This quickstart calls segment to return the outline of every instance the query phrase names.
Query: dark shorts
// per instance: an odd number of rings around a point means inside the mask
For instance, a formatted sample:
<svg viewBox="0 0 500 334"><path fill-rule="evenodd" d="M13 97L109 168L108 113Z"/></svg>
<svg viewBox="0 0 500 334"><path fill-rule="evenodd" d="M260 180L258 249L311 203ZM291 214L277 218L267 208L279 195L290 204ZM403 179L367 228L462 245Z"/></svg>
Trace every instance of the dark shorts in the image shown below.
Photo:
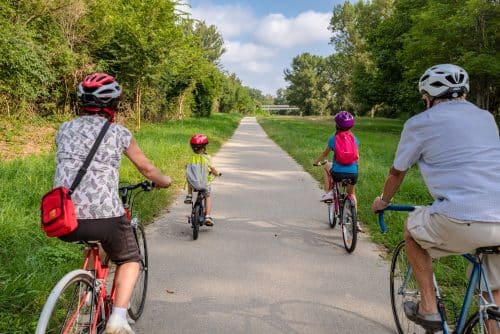
<svg viewBox="0 0 500 334"><path fill-rule="evenodd" d="M351 173L338 173L332 172L332 179L336 182L340 182L343 180L349 180L348 184L354 185L357 183L358 175L359 174Z"/></svg>
<svg viewBox="0 0 500 334"><path fill-rule="evenodd" d="M135 238L134 233L129 221L125 216L120 217L99 219L79 219L77 229L67 235L60 237L61 240L69 242L82 241L100 241L103 248L112 261L119 265L128 262L137 262L141 260L139 249Z"/></svg>

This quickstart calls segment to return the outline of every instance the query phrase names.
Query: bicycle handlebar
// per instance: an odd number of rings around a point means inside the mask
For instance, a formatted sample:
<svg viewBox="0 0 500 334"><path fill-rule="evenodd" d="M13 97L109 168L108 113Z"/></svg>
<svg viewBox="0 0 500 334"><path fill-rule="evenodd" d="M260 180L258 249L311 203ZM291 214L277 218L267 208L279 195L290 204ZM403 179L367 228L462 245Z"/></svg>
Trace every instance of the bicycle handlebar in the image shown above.
<svg viewBox="0 0 500 334"><path fill-rule="evenodd" d="M379 226L382 233L384 234L387 232L387 228L385 224L384 217L384 212L388 210L389 211L405 211L409 212L415 210L415 206L407 205L389 205L389 206L384 209L385 210L378 211L379 219Z"/></svg>

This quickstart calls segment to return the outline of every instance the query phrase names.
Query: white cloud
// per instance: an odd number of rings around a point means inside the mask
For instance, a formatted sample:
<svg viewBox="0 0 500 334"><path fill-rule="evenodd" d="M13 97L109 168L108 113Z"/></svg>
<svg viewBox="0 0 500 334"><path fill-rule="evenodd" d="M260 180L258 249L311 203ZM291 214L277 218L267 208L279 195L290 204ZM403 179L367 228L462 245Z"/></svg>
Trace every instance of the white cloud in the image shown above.
<svg viewBox="0 0 500 334"><path fill-rule="evenodd" d="M232 38L253 30L257 22L251 9L240 5L222 5L204 4L197 7L193 7L190 11L193 17L205 21L206 23L215 25L224 38Z"/></svg>
<svg viewBox="0 0 500 334"><path fill-rule="evenodd" d="M239 4L218 5L213 2L218 0L206 0L193 7L182 6L182 10L189 12L196 19L203 20L208 24L214 24L223 37L226 51L220 59L224 69L231 73L235 73L242 81L244 85L259 89L266 94L274 94L278 88L287 86L283 76L284 68L289 67L293 57L303 52L307 52L325 54L329 48L328 44L331 34L328 29L331 13L323 13L316 11L306 11L295 17L286 17L282 14L270 14L264 17L256 17L253 9L247 5ZM189 4L191 0L182 0Z"/></svg>
<svg viewBox="0 0 500 334"><path fill-rule="evenodd" d="M222 57L222 63L228 65L233 68L237 68L244 71L254 73L265 73L273 69L272 61L275 55L276 51L268 47L259 45L252 43L242 43L238 41L233 42L231 41L226 41L225 44L226 51Z"/></svg>
<svg viewBox="0 0 500 334"><path fill-rule="evenodd" d="M289 47L314 44L320 42L328 43L332 33L328 30L331 14L312 11L308 11L300 14L294 18L287 18L281 14L271 14L265 17L260 23L255 35L260 42L270 45L285 47Z"/></svg>

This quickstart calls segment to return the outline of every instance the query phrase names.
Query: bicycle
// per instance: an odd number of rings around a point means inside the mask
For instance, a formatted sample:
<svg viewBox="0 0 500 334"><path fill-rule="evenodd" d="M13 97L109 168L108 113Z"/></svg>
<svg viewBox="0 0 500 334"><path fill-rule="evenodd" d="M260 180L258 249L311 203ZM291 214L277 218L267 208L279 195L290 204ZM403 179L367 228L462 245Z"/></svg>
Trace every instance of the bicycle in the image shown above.
<svg viewBox="0 0 500 334"><path fill-rule="evenodd" d="M196 200L192 202L192 207L191 214L188 218L188 223L190 224L193 231L193 240L197 240L199 234L199 230L201 226L205 225L205 221L206 215L205 211L206 205L206 189L198 189L200 190L193 189L194 192L197 192ZM219 173L218 177L222 176L222 173Z"/></svg>
<svg viewBox="0 0 500 334"><path fill-rule="evenodd" d="M43 308L37 324L36 334L53 333L103 333L112 309L115 293L114 281L109 276L110 266L109 257L101 252L99 241L82 242L85 246L85 255L83 268L69 272L57 283L51 292ZM151 191L154 186L149 180L133 185L120 186L119 193L127 216L134 230L135 238L139 248L142 259L140 265L140 273L132 294L128 314L131 319L136 320L141 316L144 308L148 283L148 257L147 246L144 228L138 217L132 214L132 208L134 200L137 194L143 191ZM140 191L133 192L139 187ZM108 292L111 284L111 292Z"/></svg>
<svg viewBox="0 0 500 334"><path fill-rule="evenodd" d="M481 259L483 254L500 254L500 246L478 248L474 254L462 254L465 259L472 264L472 270L467 285L466 292L464 296L458 319L455 324L449 324L446 313L445 305L435 274L433 278L436 295L436 301L442 321L442 329L438 331L447 334L452 333L456 334L489 333L486 320L500 321L500 310L496 304L488 302L483 294L486 293L489 300L493 301L489 281L484 272ZM415 278L405 253L405 241L403 240L397 246L394 251L391 262L390 281L391 307L398 334L413 333L424 333L428 334L436 332L431 330L426 330L408 319L404 312L403 303L408 300L418 301L420 297ZM391 205L384 210L401 211L413 211L416 207L405 205ZM384 211L379 211L379 223L382 234L387 232L384 220ZM477 297L477 308L471 316L467 316L471 310L472 299ZM479 291L483 293L475 293L475 291Z"/></svg>
<svg viewBox="0 0 500 334"><path fill-rule="evenodd" d="M341 227L344 247L348 253L352 253L356 247L358 230L357 219L357 214L355 200L347 193L346 188L350 183L350 179L344 179L339 182L334 182L330 173L329 180L329 189L332 189L333 195L333 199L326 200L324 201L327 206L329 226L333 229L338 223ZM325 164L329 161L324 160L317 165L313 164L315 166L320 166Z"/></svg>

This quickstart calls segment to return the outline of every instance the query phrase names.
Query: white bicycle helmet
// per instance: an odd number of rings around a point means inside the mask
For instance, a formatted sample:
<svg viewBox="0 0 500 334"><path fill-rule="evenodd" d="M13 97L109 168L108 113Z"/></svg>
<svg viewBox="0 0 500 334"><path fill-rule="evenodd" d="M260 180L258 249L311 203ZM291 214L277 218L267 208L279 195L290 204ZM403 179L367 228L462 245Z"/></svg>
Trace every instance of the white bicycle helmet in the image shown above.
<svg viewBox="0 0 500 334"><path fill-rule="evenodd" d="M440 64L431 67L424 72L419 81L419 91L421 94L426 93L432 97L441 97L446 96L452 98L460 97L464 94L469 92L469 78L467 72L462 68L456 65L450 64Z"/></svg>

